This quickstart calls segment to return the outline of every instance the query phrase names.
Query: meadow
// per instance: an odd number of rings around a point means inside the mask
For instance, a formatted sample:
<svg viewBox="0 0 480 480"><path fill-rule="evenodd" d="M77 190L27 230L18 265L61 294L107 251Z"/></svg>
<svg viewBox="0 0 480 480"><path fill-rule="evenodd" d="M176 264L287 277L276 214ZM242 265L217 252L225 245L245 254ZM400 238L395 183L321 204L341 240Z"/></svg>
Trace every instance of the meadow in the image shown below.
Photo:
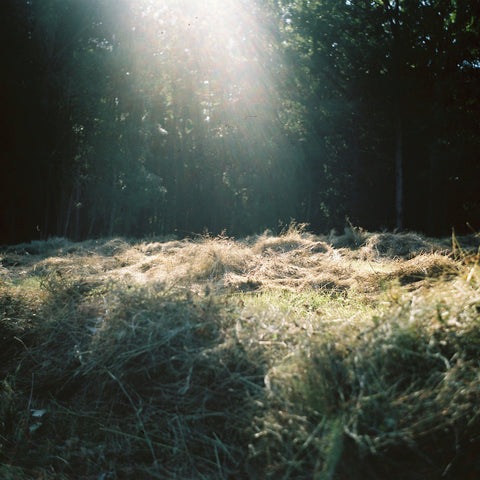
<svg viewBox="0 0 480 480"><path fill-rule="evenodd" d="M240 239L204 235L190 238L106 239L73 242L59 238L0 248L0 478L7 480L237 479L372 479L480 479L480 300L479 235L434 239L414 233L374 233L351 227L341 234L313 235L301 225L292 225L278 236L271 233Z"/></svg>

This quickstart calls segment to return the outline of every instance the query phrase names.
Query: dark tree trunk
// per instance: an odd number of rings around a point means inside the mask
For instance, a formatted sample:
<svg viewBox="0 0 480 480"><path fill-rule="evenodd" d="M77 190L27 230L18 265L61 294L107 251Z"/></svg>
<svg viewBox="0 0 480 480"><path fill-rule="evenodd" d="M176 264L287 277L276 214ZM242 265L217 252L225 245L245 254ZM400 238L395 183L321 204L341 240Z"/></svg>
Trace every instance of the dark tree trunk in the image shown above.
<svg viewBox="0 0 480 480"><path fill-rule="evenodd" d="M397 230L402 230L404 225L403 210L404 197L403 178L403 136L402 113L402 107L404 92L402 73L402 43L400 27L401 23L400 14L400 0L383 0L384 7L388 13L392 36L392 81L393 113L395 136L395 223Z"/></svg>
<svg viewBox="0 0 480 480"><path fill-rule="evenodd" d="M400 113L397 113L396 125L395 156L395 167L396 187L395 200L396 222L396 227L399 231L403 229L403 131Z"/></svg>

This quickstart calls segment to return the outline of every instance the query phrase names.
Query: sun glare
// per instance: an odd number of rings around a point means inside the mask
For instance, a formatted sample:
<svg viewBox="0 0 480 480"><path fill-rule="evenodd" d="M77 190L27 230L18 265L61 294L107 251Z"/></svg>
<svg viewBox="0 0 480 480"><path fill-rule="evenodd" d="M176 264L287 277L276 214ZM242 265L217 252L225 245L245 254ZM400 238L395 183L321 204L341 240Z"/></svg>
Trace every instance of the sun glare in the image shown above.
<svg viewBox="0 0 480 480"><path fill-rule="evenodd" d="M173 145L187 144L195 163L208 161L214 178L221 178L226 190L236 188L240 193L237 200L246 203L255 190L269 198L281 191L285 198L290 195L288 188L295 189L295 177L301 172L301 159L292 142L285 136L285 126L291 121L282 102L288 87L283 83L286 73L268 27L268 14L252 0L137 0L131 25L142 59L138 59L138 83L136 87L153 92L146 97L153 103L162 104L165 112L158 121L172 147L169 159L174 162L179 158ZM168 132L176 132L177 140L168 136Z"/></svg>
<svg viewBox="0 0 480 480"><path fill-rule="evenodd" d="M257 118L259 104L264 104L272 82L269 71L265 68L268 55L266 35L262 27L261 10L252 2L233 0L144 0L135 2L136 21L139 25L132 28L142 28L141 24L148 24L148 31L143 40L153 49L153 56L167 63L171 74L173 70L190 73L190 81L199 82L195 85L202 99L204 119L207 123L220 114L218 106L222 105L223 109L236 109L235 104L242 101L242 117Z"/></svg>

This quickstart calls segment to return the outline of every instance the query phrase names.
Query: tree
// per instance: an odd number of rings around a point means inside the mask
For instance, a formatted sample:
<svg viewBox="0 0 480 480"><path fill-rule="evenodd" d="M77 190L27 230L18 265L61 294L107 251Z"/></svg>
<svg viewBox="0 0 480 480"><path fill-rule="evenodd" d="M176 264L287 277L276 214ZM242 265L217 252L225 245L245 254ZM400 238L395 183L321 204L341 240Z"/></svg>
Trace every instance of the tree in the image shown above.
<svg viewBox="0 0 480 480"><path fill-rule="evenodd" d="M461 104L477 105L476 95L461 87L478 75L478 16L474 15L476 2L435 1L379 0L375 2L314 0L280 2L279 12L292 69L297 75L299 112L303 107L307 141L304 146L315 180L312 188L318 204L324 206L337 220L346 215L367 228L387 227L427 229L433 232L448 231L449 225L458 224L459 216L458 208L451 208L448 217L440 213L445 205L455 205L463 195L449 190L453 178L463 178L452 174L452 164L458 171L458 141L453 148L452 134L476 143L479 138L471 129L475 109L466 109ZM452 113L463 118L456 128L452 128ZM465 160L465 169L472 169L479 162ZM320 206L312 217L321 215ZM427 203L422 200L427 196L431 199Z"/></svg>
<svg viewBox="0 0 480 480"><path fill-rule="evenodd" d="M343 227L346 216L363 228L413 228L439 234L473 219L480 211L475 179L479 169L479 136L475 127L479 112L479 19L477 3L472 0L378 0L374 1L298 0L217 3L186 1L181 6L174 2L91 0L33 0L25 3L5 0L0 7L1 19L11 19L1 31L3 45L13 45L4 56L0 101L4 114L1 127L8 140L3 144L2 163L8 188L0 193L2 241L11 242L58 234L75 238L120 234L212 232L251 233L295 218L320 231Z"/></svg>

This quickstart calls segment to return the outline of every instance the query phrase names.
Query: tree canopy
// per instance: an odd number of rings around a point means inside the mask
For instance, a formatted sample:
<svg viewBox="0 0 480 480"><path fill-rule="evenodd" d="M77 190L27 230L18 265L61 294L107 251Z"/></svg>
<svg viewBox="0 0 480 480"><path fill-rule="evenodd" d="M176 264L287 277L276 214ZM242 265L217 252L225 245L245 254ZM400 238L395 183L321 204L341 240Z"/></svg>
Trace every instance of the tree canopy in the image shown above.
<svg viewBox="0 0 480 480"><path fill-rule="evenodd" d="M287 223L293 218L320 231L343 227L346 217L355 224L371 229L391 228L414 229L437 235L466 228L467 223L479 229L480 201L477 194L480 165L480 11L476 0L297 0L207 0L203 1L109 0L3 0L0 9L3 55L0 80L2 188L0 202L0 242L8 243L57 235L78 239L106 235L190 234L204 231L242 235Z"/></svg>

